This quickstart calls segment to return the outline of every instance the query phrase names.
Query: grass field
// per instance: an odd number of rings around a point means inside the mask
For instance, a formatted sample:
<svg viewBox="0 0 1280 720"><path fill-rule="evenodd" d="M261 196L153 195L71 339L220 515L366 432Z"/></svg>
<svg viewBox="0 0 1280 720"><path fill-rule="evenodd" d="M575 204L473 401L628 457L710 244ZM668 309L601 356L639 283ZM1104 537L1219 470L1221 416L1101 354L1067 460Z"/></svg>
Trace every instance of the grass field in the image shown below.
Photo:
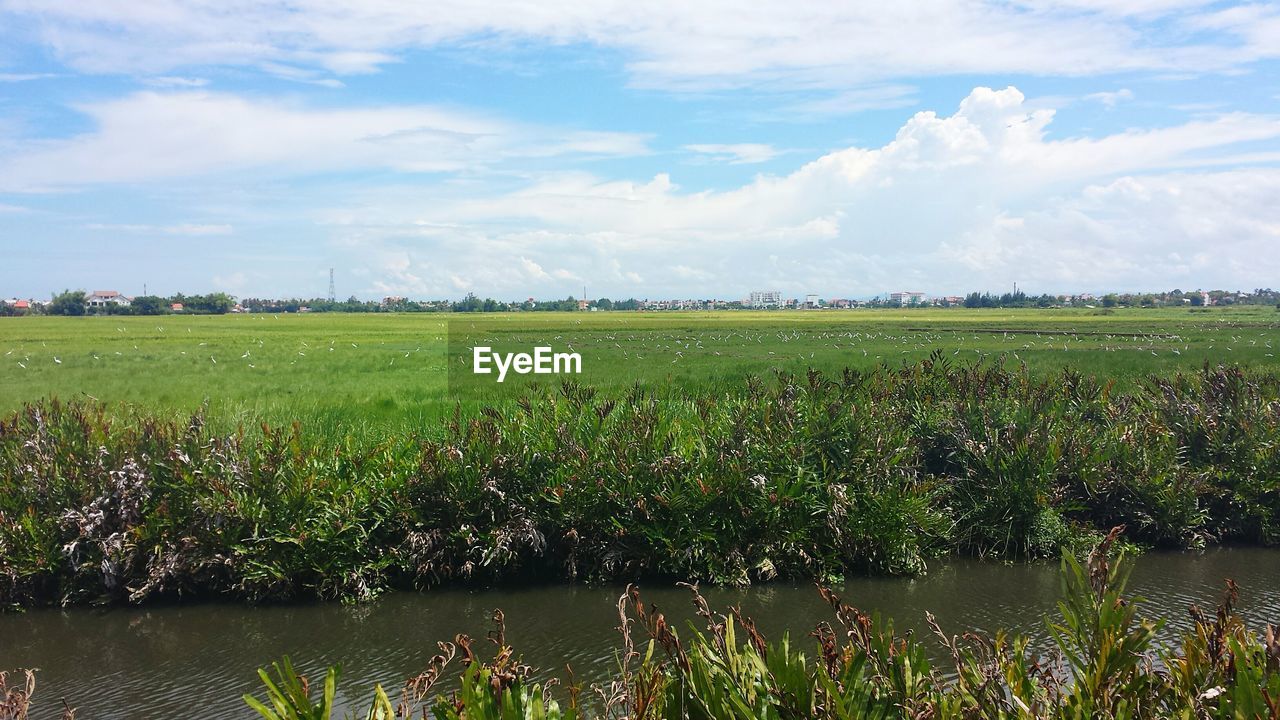
<svg viewBox="0 0 1280 720"><path fill-rule="evenodd" d="M639 382L656 388L709 389L719 385L737 386L746 375L768 376L773 369L832 371L916 362L938 350L958 360L1005 357L1011 363L1025 362L1034 375L1048 375L1068 366L1127 386L1145 376L1221 362L1274 368L1280 347L1280 313L1269 307L1246 308L1088 310L875 310L796 312L648 313L539 313L484 315L257 315L0 319L0 413L50 395L66 399L88 396L110 403L130 403L152 410L187 413L207 402L214 423L304 422L313 428L373 429L424 427L461 405L465 412L509 400L531 376L511 376L500 386L489 376L472 376L463 364L471 346L481 344L503 351L527 351L540 344L582 353L584 384L617 389Z"/></svg>

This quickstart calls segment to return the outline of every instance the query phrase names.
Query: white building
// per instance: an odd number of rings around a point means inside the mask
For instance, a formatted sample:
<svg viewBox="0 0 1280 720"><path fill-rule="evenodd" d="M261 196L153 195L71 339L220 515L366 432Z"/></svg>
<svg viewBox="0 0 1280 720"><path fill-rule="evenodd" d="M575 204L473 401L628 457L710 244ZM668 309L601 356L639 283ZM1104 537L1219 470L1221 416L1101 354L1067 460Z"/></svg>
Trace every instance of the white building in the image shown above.
<svg viewBox="0 0 1280 720"><path fill-rule="evenodd" d="M927 297L926 293L913 291L891 292L889 298L890 302L897 302L903 305L920 304L926 301Z"/></svg>
<svg viewBox="0 0 1280 720"><path fill-rule="evenodd" d="M97 290L86 297L86 304L92 308L96 308L105 307L109 305L128 306L131 304L131 299L113 290Z"/></svg>
<svg viewBox="0 0 1280 720"><path fill-rule="evenodd" d="M817 308L820 306L821 300L817 294L809 294L805 296L804 306L808 308Z"/></svg>
<svg viewBox="0 0 1280 720"><path fill-rule="evenodd" d="M781 291L752 291L749 296L748 303L749 306L758 308L767 307L780 307L782 303Z"/></svg>

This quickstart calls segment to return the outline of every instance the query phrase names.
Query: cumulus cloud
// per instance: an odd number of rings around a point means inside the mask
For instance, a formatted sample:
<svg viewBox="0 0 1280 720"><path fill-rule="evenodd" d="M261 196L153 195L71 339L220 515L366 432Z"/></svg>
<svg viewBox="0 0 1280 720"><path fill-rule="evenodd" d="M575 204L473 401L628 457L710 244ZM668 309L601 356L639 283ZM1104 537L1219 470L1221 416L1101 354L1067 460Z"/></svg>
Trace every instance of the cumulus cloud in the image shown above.
<svg viewBox="0 0 1280 720"><path fill-rule="evenodd" d="M0 0L0 9L14 26L27 29L67 64L88 72L163 72L174 68L215 65L295 67L345 75L371 72L413 49L483 44L487 53L504 45L532 42L589 44L623 53L635 84L676 89L776 84L848 88L892 78L937 74L1012 73L1073 76L1141 70L1211 71L1235 68L1258 59L1278 56L1280 12L1268 3L1225 8L1209 0L1020 0L1016 2L945 0L922 7L898 3L832 3L821 0L763 0L745 7L727 0L661 0L649 3L498 0L486 3L393 1L339 4L330 0L168 0L148 3L86 2L79 0Z"/></svg>
<svg viewBox="0 0 1280 720"><path fill-rule="evenodd" d="M1280 208L1273 201L1280 189L1280 170L1273 167L1237 168L1226 166L1238 147L1280 139L1280 118L1235 113L1170 127L1085 138L1052 139L1048 131L1055 112L1032 107L1018 90L977 88L948 116L922 111L906 121L891 141L875 148L852 147L824 155L783 176L763 175L736 189L720 192L685 192L665 173L643 182L601 179L581 172L547 176L520 190L490 197L453 198L441 203L411 191L378 204L379 243L413 243L395 228L421 221L452 229L432 241L437 258L447 257L448 272L492 293L524 294L574 289L548 273L515 275L498 269L522 262L541 268L555 263L615 295L742 294L753 288L774 287L793 293L868 294L909 286L939 292L1006 287L1015 280L1027 288L1064 291L1127 287L1271 285L1280 266ZM369 220L357 205L341 211L355 227ZM448 287L443 275L425 274L426 285L441 292Z"/></svg>

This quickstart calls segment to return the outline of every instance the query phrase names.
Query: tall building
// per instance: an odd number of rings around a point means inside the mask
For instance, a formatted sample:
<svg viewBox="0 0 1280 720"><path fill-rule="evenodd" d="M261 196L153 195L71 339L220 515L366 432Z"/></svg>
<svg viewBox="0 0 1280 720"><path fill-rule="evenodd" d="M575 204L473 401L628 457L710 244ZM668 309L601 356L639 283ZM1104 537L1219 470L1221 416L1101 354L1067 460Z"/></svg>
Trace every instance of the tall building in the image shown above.
<svg viewBox="0 0 1280 720"><path fill-rule="evenodd" d="M781 291L751 291L748 302L749 306L758 308L765 307L779 307L782 303Z"/></svg>

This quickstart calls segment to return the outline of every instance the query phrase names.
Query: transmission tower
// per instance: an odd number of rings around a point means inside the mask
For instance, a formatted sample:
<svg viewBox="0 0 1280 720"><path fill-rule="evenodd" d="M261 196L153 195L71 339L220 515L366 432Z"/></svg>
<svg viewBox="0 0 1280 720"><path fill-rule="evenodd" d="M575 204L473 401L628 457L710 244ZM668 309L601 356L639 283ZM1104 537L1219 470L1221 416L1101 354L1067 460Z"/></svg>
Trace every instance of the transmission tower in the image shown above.
<svg viewBox="0 0 1280 720"><path fill-rule="evenodd" d="M334 278L334 269L330 267L329 276L328 299L331 303L336 301L336 294Z"/></svg>

